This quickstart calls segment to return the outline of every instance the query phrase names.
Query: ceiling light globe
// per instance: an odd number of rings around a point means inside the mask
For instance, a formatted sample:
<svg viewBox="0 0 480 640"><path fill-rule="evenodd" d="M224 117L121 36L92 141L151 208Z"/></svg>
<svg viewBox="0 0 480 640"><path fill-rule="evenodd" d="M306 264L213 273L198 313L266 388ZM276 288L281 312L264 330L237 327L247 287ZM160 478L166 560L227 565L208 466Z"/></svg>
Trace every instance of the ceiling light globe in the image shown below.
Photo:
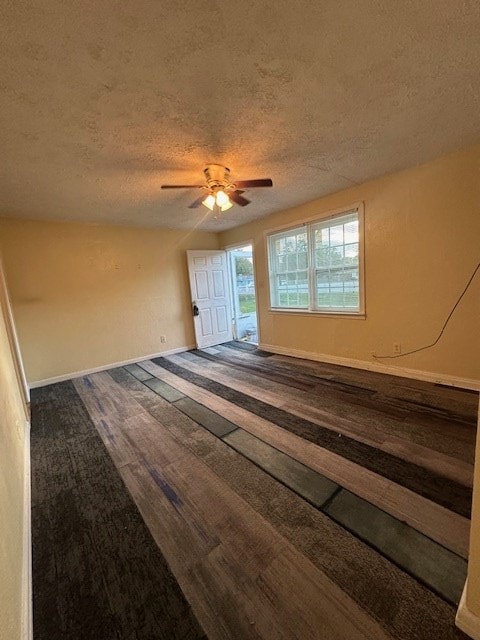
<svg viewBox="0 0 480 640"><path fill-rule="evenodd" d="M214 207L216 203L215 197L211 194L204 199L202 203L202 204L208 208L209 209L213 211Z"/></svg>
<svg viewBox="0 0 480 640"><path fill-rule="evenodd" d="M223 190L219 190L216 194L216 204L224 211L223 207L230 203L229 197L228 196Z"/></svg>

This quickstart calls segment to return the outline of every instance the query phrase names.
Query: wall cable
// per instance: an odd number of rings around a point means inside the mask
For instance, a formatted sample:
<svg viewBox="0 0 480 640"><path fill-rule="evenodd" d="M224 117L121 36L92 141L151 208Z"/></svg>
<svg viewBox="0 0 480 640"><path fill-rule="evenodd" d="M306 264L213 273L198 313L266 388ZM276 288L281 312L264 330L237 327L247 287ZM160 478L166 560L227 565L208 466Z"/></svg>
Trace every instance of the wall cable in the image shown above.
<svg viewBox="0 0 480 640"><path fill-rule="evenodd" d="M473 272L461 294L454 305L444 323L438 336L432 343L422 347L399 354L393 355L387 355L381 356L373 355L373 358L378 359L395 359L409 355L431 348L437 344L442 336L449 322L460 302L466 293L480 268L480 261Z"/></svg>

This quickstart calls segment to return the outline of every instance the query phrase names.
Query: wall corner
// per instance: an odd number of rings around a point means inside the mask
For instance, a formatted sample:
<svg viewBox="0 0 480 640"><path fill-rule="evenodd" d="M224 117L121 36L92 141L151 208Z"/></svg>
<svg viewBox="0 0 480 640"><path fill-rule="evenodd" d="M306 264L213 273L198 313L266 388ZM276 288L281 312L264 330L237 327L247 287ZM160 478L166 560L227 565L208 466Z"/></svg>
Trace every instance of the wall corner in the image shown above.
<svg viewBox="0 0 480 640"><path fill-rule="evenodd" d="M474 640L480 640L480 618L471 612L467 607L466 598L466 594L468 586L468 579L465 584L464 588L455 619L455 623L458 628L469 636Z"/></svg>

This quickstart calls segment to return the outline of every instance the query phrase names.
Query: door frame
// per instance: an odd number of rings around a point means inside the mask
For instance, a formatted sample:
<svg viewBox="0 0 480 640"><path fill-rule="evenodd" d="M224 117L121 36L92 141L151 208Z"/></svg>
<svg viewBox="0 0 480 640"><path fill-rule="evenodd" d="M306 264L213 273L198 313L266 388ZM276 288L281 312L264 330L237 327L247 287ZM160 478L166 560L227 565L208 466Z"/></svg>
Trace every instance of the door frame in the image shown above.
<svg viewBox="0 0 480 640"><path fill-rule="evenodd" d="M254 240L250 239L242 242L238 242L227 245L223 247L223 250L227 252L244 247L248 245L252 246L252 256L253 274L255 294L256 304L256 310L257 340L258 340L257 347L260 342L260 328L258 308L258 297L257 274L255 261ZM232 319L236 320L232 286L232 278L233 274L230 272L231 268L230 259L228 261L229 276L230 276L229 280L231 304L231 311Z"/></svg>

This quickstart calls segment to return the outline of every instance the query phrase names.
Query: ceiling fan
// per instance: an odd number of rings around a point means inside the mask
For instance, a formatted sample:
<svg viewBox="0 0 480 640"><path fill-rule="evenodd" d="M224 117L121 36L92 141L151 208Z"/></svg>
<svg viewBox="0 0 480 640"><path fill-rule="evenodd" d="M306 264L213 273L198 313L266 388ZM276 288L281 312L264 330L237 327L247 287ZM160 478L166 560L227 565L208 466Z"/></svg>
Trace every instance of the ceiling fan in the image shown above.
<svg viewBox="0 0 480 640"><path fill-rule="evenodd" d="M234 202L242 207L247 205L251 202L241 194L245 193L242 189L258 187L270 187L274 185L271 179L262 179L246 180L234 182L230 181L230 169L221 165L215 164L208 164L204 171L206 180L206 184L202 185L161 185L162 189L181 189L200 188L205 192L190 204L188 208L196 208L202 204L214 212L225 211L232 207Z"/></svg>

